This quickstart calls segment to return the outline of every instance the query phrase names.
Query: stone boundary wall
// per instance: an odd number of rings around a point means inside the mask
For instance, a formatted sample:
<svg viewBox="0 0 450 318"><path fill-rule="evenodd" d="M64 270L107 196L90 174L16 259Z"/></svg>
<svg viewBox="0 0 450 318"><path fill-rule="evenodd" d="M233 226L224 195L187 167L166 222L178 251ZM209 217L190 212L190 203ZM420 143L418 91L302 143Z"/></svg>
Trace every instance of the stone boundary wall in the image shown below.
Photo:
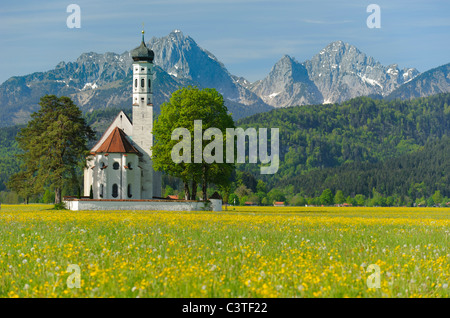
<svg viewBox="0 0 450 318"><path fill-rule="evenodd" d="M207 210L222 211L222 202L216 202L221 200L210 200L215 202L209 202L189 200L118 200L108 199L104 200L86 199L64 198L63 201L68 209L75 211L86 210L136 210L159 211L202 211Z"/></svg>

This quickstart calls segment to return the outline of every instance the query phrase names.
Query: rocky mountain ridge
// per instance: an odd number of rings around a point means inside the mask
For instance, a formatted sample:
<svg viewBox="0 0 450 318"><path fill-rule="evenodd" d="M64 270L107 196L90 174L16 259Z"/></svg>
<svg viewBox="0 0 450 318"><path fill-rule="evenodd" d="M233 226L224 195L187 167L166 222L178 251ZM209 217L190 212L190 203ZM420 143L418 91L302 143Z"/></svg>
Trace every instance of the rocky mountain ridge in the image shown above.
<svg viewBox="0 0 450 318"><path fill-rule="evenodd" d="M231 74L221 62L210 52L200 47L190 36L186 36L179 30L174 30L166 36L159 38L153 37L147 44L155 52L154 69L154 97L155 113L159 113L159 105L168 100L172 92L181 86L192 85L215 88L223 95L227 106L235 119L270 110L276 107L340 102L358 96L377 96L381 98L392 95L395 91L408 84L410 88L398 96L406 100L410 96L422 96L449 91L449 69L444 67L437 73L428 74L418 86L411 86L420 73L414 68L399 68L397 64L384 66L352 45L340 41L332 42L311 58L301 63L286 55L279 60L264 79L251 83L244 78ZM12 77L0 85L0 127L27 122L31 113L37 110L40 97L46 94L65 95L71 97L78 106L85 112L112 107L127 109L131 108L132 60L128 51L121 54L108 52L103 54L89 52L81 54L75 62L59 62L54 69L44 72L38 72L23 76Z"/></svg>

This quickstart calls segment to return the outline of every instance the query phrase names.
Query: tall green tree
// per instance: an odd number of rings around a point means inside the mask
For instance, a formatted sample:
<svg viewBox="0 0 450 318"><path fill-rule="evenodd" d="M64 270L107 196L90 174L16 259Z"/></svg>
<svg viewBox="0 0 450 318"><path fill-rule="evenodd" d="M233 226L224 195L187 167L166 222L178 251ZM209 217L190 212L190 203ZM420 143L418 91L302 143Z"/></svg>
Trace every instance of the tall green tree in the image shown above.
<svg viewBox="0 0 450 318"><path fill-rule="evenodd" d="M204 201L207 197L207 186L209 182L226 188L234 169L234 164L226 162L224 158L222 162L208 160L221 153L225 156L226 150L226 128L235 128L234 122L226 107L222 96L214 89L207 88L203 89L189 86L178 90L173 93L169 101L161 105L161 113L153 126L154 144L152 148L153 158L153 166L156 170L163 171L170 175L180 178L184 182L185 199L195 199L197 184L201 184ZM203 133L210 128L214 128L222 134L223 142L216 140L217 135L211 135L209 140L203 140ZM202 120L200 143L195 142L195 121ZM184 159L175 163L172 155L175 148L177 153ZM176 129L182 129L184 133L177 136L182 140L172 138L172 133L176 133ZM201 163L193 157L196 151L202 154ZM203 156L206 151L210 156Z"/></svg>
<svg viewBox="0 0 450 318"><path fill-rule="evenodd" d="M329 205L333 204L333 194L331 190L327 188L328 189L323 190L322 194L320 196L320 200L321 204L325 205Z"/></svg>
<svg viewBox="0 0 450 318"><path fill-rule="evenodd" d="M335 195L334 198L334 203L337 204L341 204L345 202L346 198L344 196L342 191L341 190L337 190Z"/></svg>
<svg viewBox="0 0 450 318"><path fill-rule="evenodd" d="M41 108L36 112L32 114L27 126L20 131L16 139L23 152L18 155L22 161L21 171L10 178L9 187L14 190L28 192L28 194L42 192L45 187L51 187L55 192L55 205L62 202L62 188L66 182L71 183L76 179L76 171L85 164L85 159L88 152L87 141L94 138L95 134L86 123L81 111L70 98L64 96L46 95L41 98L39 104Z"/></svg>

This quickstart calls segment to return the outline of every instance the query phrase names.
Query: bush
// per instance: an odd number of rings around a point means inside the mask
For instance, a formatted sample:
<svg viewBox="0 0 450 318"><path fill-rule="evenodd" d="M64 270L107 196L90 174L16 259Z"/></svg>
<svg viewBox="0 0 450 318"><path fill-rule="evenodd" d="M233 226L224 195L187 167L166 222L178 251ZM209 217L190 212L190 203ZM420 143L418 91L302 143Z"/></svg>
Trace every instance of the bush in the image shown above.
<svg viewBox="0 0 450 318"><path fill-rule="evenodd" d="M67 210L67 208L64 202L60 202L60 203L55 204L53 208L53 210Z"/></svg>

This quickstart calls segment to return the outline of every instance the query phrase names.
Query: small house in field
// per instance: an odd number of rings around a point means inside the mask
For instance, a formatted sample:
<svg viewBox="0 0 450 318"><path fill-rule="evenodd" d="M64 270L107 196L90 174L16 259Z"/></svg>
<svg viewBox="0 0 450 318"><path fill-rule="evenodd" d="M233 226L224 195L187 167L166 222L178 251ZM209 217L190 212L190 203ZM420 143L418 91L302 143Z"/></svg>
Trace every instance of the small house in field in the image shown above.
<svg viewBox="0 0 450 318"><path fill-rule="evenodd" d="M255 203L250 201L246 201L245 204L245 206L256 206L256 204Z"/></svg>
<svg viewBox="0 0 450 318"><path fill-rule="evenodd" d="M285 206L285 202L277 201L275 201L273 205L273 206L278 207Z"/></svg>
<svg viewBox="0 0 450 318"><path fill-rule="evenodd" d="M347 203L343 203L341 204L337 204L334 206L341 207L350 207L353 205L348 203Z"/></svg>

